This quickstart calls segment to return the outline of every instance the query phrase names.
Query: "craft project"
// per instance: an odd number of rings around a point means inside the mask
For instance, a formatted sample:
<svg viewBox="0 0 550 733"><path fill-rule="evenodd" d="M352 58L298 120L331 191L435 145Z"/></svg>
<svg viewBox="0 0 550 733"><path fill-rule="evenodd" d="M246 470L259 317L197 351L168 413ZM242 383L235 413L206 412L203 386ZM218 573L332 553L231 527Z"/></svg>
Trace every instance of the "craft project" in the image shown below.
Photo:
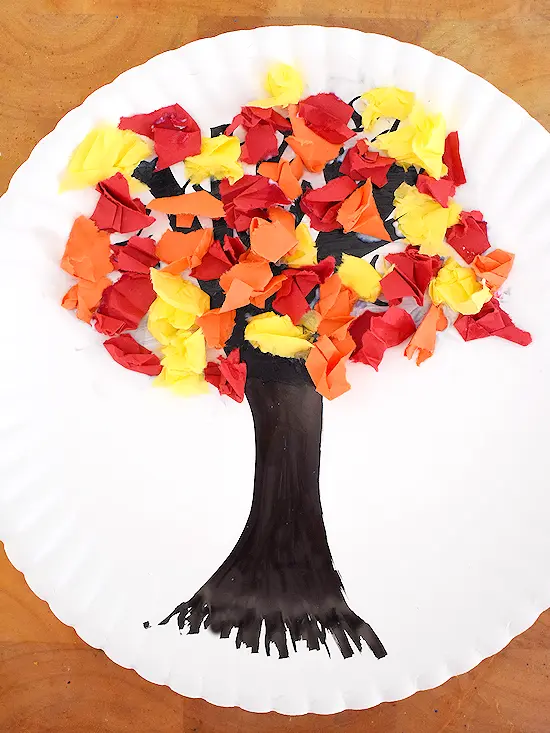
<svg viewBox="0 0 550 733"><path fill-rule="evenodd" d="M172 389L177 395L198 395L215 388L223 398L249 402L256 433L256 464L252 505L248 521L233 551L206 583L159 622L166 624L175 616L179 628L194 634L207 630L258 652L262 637L267 655L274 646L282 658L301 641L316 651L332 637L345 658L367 645L378 659L387 653L373 628L349 607L329 547L318 493L323 399L338 399L352 388L346 373L349 360L378 369L387 350L400 346L406 357L419 365L433 355L442 333L453 324L466 342L494 336L526 347L532 340L501 307L498 294L513 264L513 254L490 247L491 226L479 211L463 211L459 187L466 181L457 131L447 131L443 115L427 110L412 92L393 87L359 90L355 105L328 92L306 95L307 80L287 64L276 64L268 71L265 99L245 100L229 124L201 132L183 98L164 108L120 120L118 128L103 127L89 133L70 159L62 185L97 187L100 197L95 209L75 220L60 266L77 279L62 302L105 337L105 350L120 366L155 378L154 384ZM365 136L382 116L395 119L394 127L370 141ZM153 198L145 203L131 194L127 178L147 185ZM189 181L180 187L166 168L183 162ZM169 226L156 242L146 230L160 216ZM111 233L131 233L126 242L112 243ZM142 344L144 322L155 343Z"/></svg>

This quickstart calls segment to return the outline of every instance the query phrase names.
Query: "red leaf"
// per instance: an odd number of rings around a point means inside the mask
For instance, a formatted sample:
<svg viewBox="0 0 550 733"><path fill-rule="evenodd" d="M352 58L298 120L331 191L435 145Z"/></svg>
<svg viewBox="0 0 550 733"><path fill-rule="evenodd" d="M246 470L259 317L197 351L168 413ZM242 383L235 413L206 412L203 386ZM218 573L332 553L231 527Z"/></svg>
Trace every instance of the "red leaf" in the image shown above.
<svg viewBox="0 0 550 733"><path fill-rule="evenodd" d="M340 172L351 177L357 181L366 180L370 178L373 184L379 188L383 187L387 182L387 173L395 161L394 159L380 155L378 152L369 150L367 141L360 139L355 146L349 149L340 167Z"/></svg>
<svg viewBox="0 0 550 733"><path fill-rule="evenodd" d="M458 132L455 131L448 134L445 143L444 153L442 159L444 164L447 165L448 172L444 179L452 181L457 187L466 183L466 179L460 155L459 140Z"/></svg>
<svg viewBox="0 0 550 733"><path fill-rule="evenodd" d="M275 131L291 131L290 122L272 109L264 109L245 106L228 127L225 132L226 136L232 134L238 126L242 126L245 131L245 141L241 151L241 160L247 163L255 164L277 154L278 144Z"/></svg>
<svg viewBox="0 0 550 733"><path fill-rule="evenodd" d="M109 339L104 342L105 347L113 359L119 364L129 370L153 376L159 375L162 369L159 358L145 347L141 345L129 334L123 334Z"/></svg>
<svg viewBox="0 0 550 733"><path fill-rule="evenodd" d="M214 385L222 395L226 395L238 402L242 402L244 398L244 394L247 371L246 363L240 361L240 354L238 348L231 352L227 358L221 357L219 363L213 362L208 363L205 370L205 380Z"/></svg>
<svg viewBox="0 0 550 733"><path fill-rule="evenodd" d="M342 228L337 219L338 212L342 203L357 187L356 183L348 176L340 176L330 181L320 188L308 190L301 198L300 203L303 212L310 217L312 227L317 230L327 232Z"/></svg>
<svg viewBox="0 0 550 733"><path fill-rule="evenodd" d="M91 217L99 229L109 232L127 233L148 227L155 221L154 217L147 215L145 206L138 198L132 199L130 195L128 180L118 171L115 175L97 184L96 190L100 192L100 198Z"/></svg>
<svg viewBox="0 0 550 733"><path fill-rule="evenodd" d="M134 273L124 273L120 279L104 291L96 314L95 328L98 332L111 336L119 334L124 331L136 329L156 297L149 275Z"/></svg>
<svg viewBox="0 0 550 733"><path fill-rule="evenodd" d="M201 135L199 126L189 113L178 104L174 104L157 110L150 113L121 118L118 127L122 129L130 129L139 134L144 135L154 140L155 150L158 156L156 171L166 168L175 163L182 161L187 157L200 153L201 143Z"/></svg>
<svg viewBox="0 0 550 733"><path fill-rule="evenodd" d="M214 240L208 251L200 264L195 268L191 270L191 275L200 280L210 280L219 279L221 275L232 267L238 261L240 256L245 252L245 247L239 238L225 235L223 245L218 240Z"/></svg>
<svg viewBox="0 0 550 733"><path fill-rule="evenodd" d="M419 192L430 196L440 204L444 208L448 207L449 198L453 197L456 191L456 187L453 182L445 178L437 179L431 177L425 174L418 175L416 186Z"/></svg>
<svg viewBox="0 0 550 733"><path fill-rule="evenodd" d="M348 127L348 123L353 113L353 108L333 93L321 93L309 97L299 102L298 114L305 122L308 128L330 143L341 144L353 137L355 133Z"/></svg>
<svg viewBox="0 0 550 733"><path fill-rule="evenodd" d="M478 314L458 317L455 322L455 327L465 341L469 341L487 337L493 335L513 342L523 346L529 345L532 341L531 334L516 327L508 314L503 311L497 299L493 298L483 306Z"/></svg>
<svg viewBox="0 0 550 733"><path fill-rule="evenodd" d="M148 274L150 269L158 264L159 260L155 253L156 243L152 238L146 237L132 236L128 241L126 245L112 245L113 254L111 260L116 269L122 271Z"/></svg>
<svg viewBox="0 0 550 733"><path fill-rule="evenodd" d="M471 264L477 255L484 253L490 246L487 234L487 223L483 220L483 216L481 212L475 210L473 211L462 211L460 215L460 221L455 225L451 227L447 230L446 237L448 244L454 248L457 253L461 255L468 264Z"/></svg>
<svg viewBox="0 0 550 733"><path fill-rule="evenodd" d="M381 313L367 311L360 316L350 325L349 332L357 346L350 359L372 366L376 371L387 349L401 343L412 335L416 329L415 323L409 313L396 306L392 306L387 310Z"/></svg>
<svg viewBox="0 0 550 733"><path fill-rule="evenodd" d="M223 179L220 184L220 192L225 211L227 225L239 231L243 231L249 228L252 219L256 217L267 218L267 209L273 206L290 204L291 203L277 185L258 175L246 175L231 185L227 179Z"/></svg>
<svg viewBox="0 0 550 733"><path fill-rule="evenodd" d="M442 264L440 257L421 254L417 248L409 245L405 251L386 255L385 260L395 267L381 279L382 292L392 305L400 302L405 297L413 297L420 306L424 301L424 295L432 278L436 275Z"/></svg>

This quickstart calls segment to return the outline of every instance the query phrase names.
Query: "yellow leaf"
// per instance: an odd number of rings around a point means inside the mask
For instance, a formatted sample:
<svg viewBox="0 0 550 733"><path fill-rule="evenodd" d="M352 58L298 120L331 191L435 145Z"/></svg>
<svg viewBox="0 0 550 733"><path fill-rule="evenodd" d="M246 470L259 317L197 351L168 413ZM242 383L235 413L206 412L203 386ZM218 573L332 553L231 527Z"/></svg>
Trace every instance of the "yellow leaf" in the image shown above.
<svg viewBox="0 0 550 733"><path fill-rule="evenodd" d="M208 295L190 281L184 279L179 275L174 275L151 267L150 273L151 279L155 292L163 301L177 310L197 316L201 315L209 309L210 300ZM175 326L179 328L184 328L184 326Z"/></svg>
<svg viewBox="0 0 550 733"><path fill-rule="evenodd" d="M450 257L430 284L429 293L434 305L446 304L457 312L466 315L472 315L478 313L486 302L490 300L492 296L490 289L484 284L477 281L474 271L468 267L463 267Z"/></svg>
<svg viewBox="0 0 550 733"><path fill-rule="evenodd" d="M237 137L220 135L213 138L202 138L200 154L186 158L185 163L186 172L190 179L191 183L196 184L210 177L220 180L227 177L232 185L244 175L243 168L238 161L241 152L240 143Z"/></svg>
<svg viewBox="0 0 550 733"><path fill-rule="evenodd" d="M342 263L338 269L338 274L342 282L342 284L354 291L362 300L373 302L378 298L381 290L380 282L381 276L369 262L363 259L351 255L343 254Z"/></svg>
<svg viewBox="0 0 550 733"><path fill-rule="evenodd" d="M414 245L419 246L421 254L448 256L451 250L444 240L447 229L458 222L461 208L456 202L450 199L448 208L443 207L429 195L420 193L416 187L403 183L396 190L394 195L395 215L400 229L409 242Z"/></svg>
<svg viewBox="0 0 550 733"><path fill-rule="evenodd" d="M366 132L371 128L375 121L381 117L389 117L404 120L410 113L413 107L415 96L414 94L396 87L381 87L370 90L361 96L361 100L365 102L366 106L362 113L362 121Z"/></svg>
<svg viewBox="0 0 550 733"><path fill-rule="evenodd" d="M302 327L294 325L288 315L281 316L271 312L266 312L252 318L245 329L245 339L265 353L269 353L283 357L295 357L303 355L313 346L307 339L308 335Z"/></svg>
<svg viewBox="0 0 550 733"><path fill-rule="evenodd" d="M430 176L438 179L447 173L447 168L442 159L446 135L446 128L444 119L441 114L429 114L420 102L416 102L410 114L397 130L379 135L372 145L404 165L414 165L424 168Z"/></svg>
<svg viewBox="0 0 550 733"><path fill-rule="evenodd" d="M264 85L269 97L250 102L249 106L264 108L268 108L276 106L285 107L291 104L297 104L302 95L304 87L303 79L297 70L293 67L287 64L281 63L276 63L269 68Z"/></svg>
<svg viewBox="0 0 550 733"><path fill-rule="evenodd" d="M171 372L178 372L200 374L203 372L206 366L206 345L204 335L201 329L194 330L196 331L179 330L170 341L170 343L162 348L162 352L164 356L160 363Z"/></svg>
<svg viewBox="0 0 550 733"><path fill-rule="evenodd" d="M159 376L155 378L154 382L155 386L168 387L178 394L184 396L189 396L203 394L208 392L208 385L203 374L173 372L168 369L164 368Z"/></svg>
<svg viewBox="0 0 550 733"><path fill-rule="evenodd" d="M99 182L120 172L131 182L137 183L131 176L138 164L153 153L152 144L130 130L119 130L116 126L102 125L92 130L77 147L74 151L61 180L60 191L72 189L79 189L95 185Z"/></svg>

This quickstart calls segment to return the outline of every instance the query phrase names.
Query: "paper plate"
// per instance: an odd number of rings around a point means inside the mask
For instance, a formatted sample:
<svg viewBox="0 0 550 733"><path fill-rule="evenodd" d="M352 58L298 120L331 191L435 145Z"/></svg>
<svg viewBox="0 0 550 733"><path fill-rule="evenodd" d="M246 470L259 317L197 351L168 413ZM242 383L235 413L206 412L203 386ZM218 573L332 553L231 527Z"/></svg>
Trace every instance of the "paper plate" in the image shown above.
<svg viewBox="0 0 550 733"><path fill-rule="evenodd" d="M94 93L39 143L0 201L3 277L0 295L2 358L0 369L0 534L11 560L57 617L116 662L184 695L255 711L335 713L346 708L365 708L440 684L501 649L550 605L547 559L550 555L547 424L550 407L550 244L544 213L550 209L550 135L513 101L457 64L389 38L340 28L274 27L226 34L162 54ZM123 370L106 353L97 334L58 305L70 281L58 265L74 217L91 212L97 195L90 191L58 194L58 177L73 149L95 124L179 102L192 113L203 129L230 121L241 105L261 95L261 81L268 64L278 59L300 67L310 92L333 91L348 100L374 86L396 85L415 92L431 109L443 112L450 129L458 129L468 182L456 196L463 207L483 210L493 246L516 252L517 259L505 292L505 306L519 326L532 332L534 343L526 350L497 338L465 343L452 329L441 338L436 357L418 368L393 350L378 373L362 366L351 369L352 391L325 406L320 488L329 543L351 607L374 627L388 651L379 661L367 650L346 660L337 653L307 651L304 642L287 659L252 653L208 632L180 636L176 622L160 627L155 624L200 587L229 553L244 526L251 502L254 465L253 425L248 408L211 396L186 400L154 388L146 377Z"/></svg>

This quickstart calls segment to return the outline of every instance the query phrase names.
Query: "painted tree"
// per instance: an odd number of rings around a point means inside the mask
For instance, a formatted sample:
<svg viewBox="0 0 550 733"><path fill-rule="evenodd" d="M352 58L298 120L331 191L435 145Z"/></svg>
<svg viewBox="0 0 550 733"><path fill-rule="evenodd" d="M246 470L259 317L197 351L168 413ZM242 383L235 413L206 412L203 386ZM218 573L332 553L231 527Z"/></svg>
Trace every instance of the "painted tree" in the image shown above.
<svg viewBox="0 0 550 733"><path fill-rule="evenodd" d="M487 226L479 212L464 212L453 199L456 187L465 182L456 133L446 134L442 116L429 114L411 93L393 88L375 89L361 97L362 113L330 92L303 97L301 79L292 68L277 64L267 77L271 96L244 107L230 124L211 129L211 137L202 138L198 124L179 104L121 120L118 128L100 127L90 134L71 158L63 186L97 185L99 200L91 218L76 219L61 266L78 279L62 301L107 338L105 348L121 365L156 377L156 382L183 394L199 394L214 385L221 394L250 405L256 436L256 464L251 513L234 549L210 579L191 598L178 605L162 623L176 616L179 627L195 634L205 627L225 638L236 629L236 642L258 652L263 628L267 654L274 643L281 657L288 656L288 645L304 639L309 649L319 649L331 634L345 658L365 642L379 659L387 653L371 626L349 608L328 545L318 491L323 401L347 392L346 365L350 359L378 368L386 349L410 339L404 354L420 363L434 353L437 332L447 328L449 313L465 341L493 334L526 345L531 337L514 326L495 296L511 268L513 256L498 249L488 253ZM131 195L128 180L144 183L153 199L145 202ZM145 235L153 222L167 216L169 225L158 241ZM169 167L183 160L189 179L182 187ZM145 315L155 346L146 349L139 326ZM375 137L376 120L389 117L396 121ZM127 241L112 244L109 233L135 233ZM452 246L464 264L449 256Z"/></svg>

